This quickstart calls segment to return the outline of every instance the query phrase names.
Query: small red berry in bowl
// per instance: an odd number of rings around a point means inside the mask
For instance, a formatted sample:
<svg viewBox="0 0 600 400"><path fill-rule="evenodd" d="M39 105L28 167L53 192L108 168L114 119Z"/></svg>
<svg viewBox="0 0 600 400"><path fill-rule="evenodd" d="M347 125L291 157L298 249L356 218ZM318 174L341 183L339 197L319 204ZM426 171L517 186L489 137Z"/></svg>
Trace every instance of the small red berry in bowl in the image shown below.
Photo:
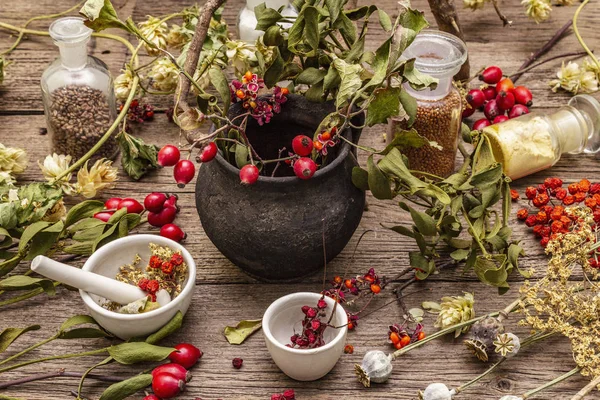
<svg viewBox="0 0 600 400"><path fill-rule="evenodd" d="M295 175L300 179L306 180L312 177L316 171L317 167L315 162L310 158L306 157L302 157L295 162L293 167Z"/></svg>
<svg viewBox="0 0 600 400"><path fill-rule="evenodd" d="M495 84L499 82L502 78L503 74L501 69L499 67L495 66L490 66L485 69L479 77L479 79L489 84Z"/></svg>
<svg viewBox="0 0 600 400"><path fill-rule="evenodd" d="M113 212L107 211L101 211L103 212L99 212L93 215L93 217L101 221L106 222L108 221L113 214Z"/></svg>
<svg viewBox="0 0 600 400"><path fill-rule="evenodd" d="M144 208L136 199L130 198L124 198L119 202L118 209L125 208L127 208L127 212L129 213L133 213L140 214L144 209Z"/></svg>
<svg viewBox="0 0 600 400"><path fill-rule="evenodd" d="M188 343L182 343L175 346L176 351L172 352L168 357L172 362L180 365L188 369L195 365L200 358L201 358L203 354L201 350L193 345Z"/></svg>
<svg viewBox="0 0 600 400"><path fill-rule="evenodd" d="M473 125L472 129L475 130L481 130L486 127L491 125L490 121L488 119L484 118L481 119L476 121Z"/></svg>
<svg viewBox="0 0 600 400"><path fill-rule="evenodd" d="M495 88L497 93L499 94L502 92L512 92L514 88L514 84L510 78L504 78L497 83Z"/></svg>
<svg viewBox="0 0 600 400"><path fill-rule="evenodd" d="M153 369L151 373L153 377L159 374L166 373L172 375L176 378L188 382L192 379L192 374L188 371L183 366L176 363L168 363L159 366Z"/></svg>
<svg viewBox="0 0 600 400"><path fill-rule="evenodd" d="M519 104L526 105L524 106L530 107L532 104L532 94L530 90L524 86L518 86L514 88L513 93L515 97L516 102Z"/></svg>
<svg viewBox="0 0 600 400"><path fill-rule="evenodd" d="M161 211L156 213L154 212L148 212L148 220L149 224L155 227L162 227L173 222L177 213L177 207L167 206L159 210Z"/></svg>
<svg viewBox="0 0 600 400"><path fill-rule="evenodd" d="M192 161L188 160L181 160L175 165L174 169L173 174L179 188L182 188L194 178L195 174L195 167Z"/></svg>
<svg viewBox="0 0 600 400"><path fill-rule="evenodd" d="M176 242L180 242L185 239L187 235L180 227L173 223L169 223L161 227L160 231L160 235Z"/></svg>
<svg viewBox="0 0 600 400"><path fill-rule="evenodd" d="M157 192L152 192L145 197L144 202L144 206L148 211L156 213L160 212L163 208L164 204L167 199L167 195L163 193Z"/></svg>
<svg viewBox="0 0 600 400"><path fill-rule="evenodd" d="M105 208L108 210L115 210L117 209L120 202L121 202L122 198L114 197L113 198L109 198L104 204Z"/></svg>
<svg viewBox="0 0 600 400"><path fill-rule="evenodd" d="M491 100L495 99L497 94L494 86L489 86L481 89L485 96L486 100Z"/></svg>
<svg viewBox="0 0 600 400"><path fill-rule="evenodd" d="M492 123L494 124L498 124L509 120L509 118L505 115L497 115L499 116L495 117Z"/></svg>
<svg viewBox="0 0 600 400"><path fill-rule="evenodd" d="M249 185L255 184L259 177L259 171L256 166L251 164L247 164L240 169L239 177L242 184Z"/></svg>
<svg viewBox="0 0 600 400"><path fill-rule="evenodd" d="M175 146L171 145L165 145L158 153L157 160L159 165L163 166L163 167L176 165L180 158L180 153L179 149Z"/></svg>
<svg viewBox="0 0 600 400"><path fill-rule="evenodd" d="M297 135L292 142L292 148L295 153L302 157L308 156L312 152L313 148L313 143L312 139L305 135Z"/></svg>
<svg viewBox="0 0 600 400"><path fill-rule="evenodd" d="M524 105L520 104L517 104L511 108L508 114L508 117L512 119L520 116L529 113L529 109Z"/></svg>
<svg viewBox="0 0 600 400"><path fill-rule="evenodd" d="M502 91L503 92L499 92L496 98L496 102L501 111L504 112L510 110L515 104L515 99L514 94L510 92L506 92Z"/></svg>
<svg viewBox="0 0 600 400"><path fill-rule="evenodd" d="M167 399L175 397L181 393L185 388L185 381L177 378L169 373L161 373L153 376L152 383L152 389L155 395L162 399Z"/></svg>
<svg viewBox="0 0 600 400"><path fill-rule="evenodd" d="M472 108L477 109L483 106L486 100L486 97L484 93L481 89L473 89L468 92L466 99L467 101Z"/></svg>
<svg viewBox="0 0 600 400"><path fill-rule="evenodd" d="M492 120L497 116L502 114L502 112L496 100L491 100L486 103L486 104L484 108L484 114L488 120Z"/></svg>
<svg viewBox="0 0 600 400"><path fill-rule="evenodd" d="M241 368L243 363L243 359L239 358L235 358L232 360L232 364L234 368L239 369Z"/></svg>
<svg viewBox="0 0 600 400"><path fill-rule="evenodd" d="M218 150L217 145L213 142L211 142L203 148L200 152L198 156L198 161L203 162L208 162L213 160L217 154Z"/></svg>

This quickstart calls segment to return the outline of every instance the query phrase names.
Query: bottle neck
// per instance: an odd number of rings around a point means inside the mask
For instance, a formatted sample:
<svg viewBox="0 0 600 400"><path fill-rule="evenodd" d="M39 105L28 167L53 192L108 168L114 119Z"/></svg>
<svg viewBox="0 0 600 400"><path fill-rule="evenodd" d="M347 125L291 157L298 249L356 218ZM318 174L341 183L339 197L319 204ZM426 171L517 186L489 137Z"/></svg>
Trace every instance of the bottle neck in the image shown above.
<svg viewBox="0 0 600 400"><path fill-rule="evenodd" d="M426 88L422 90L415 90L407 83L403 84L406 91L414 97L421 100L436 100L441 99L447 96L450 92L452 88L452 76L444 76L440 77L436 76L434 77L438 79L438 83L435 89Z"/></svg>
<svg viewBox="0 0 600 400"><path fill-rule="evenodd" d="M561 108L549 117L554 123L558 131L558 139L561 149L561 153L581 153L585 150L588 140L589 135L593 130L593 125L587 113L570 106L566 106Z"/></svg>
<svg viewBox="0 0 600 400"><path fill-rule="evenodd" d="M59 48L61 62L64 67L70 70L78 70L84 68L87 63L87 40L77 43L56 43Z"/></svg>

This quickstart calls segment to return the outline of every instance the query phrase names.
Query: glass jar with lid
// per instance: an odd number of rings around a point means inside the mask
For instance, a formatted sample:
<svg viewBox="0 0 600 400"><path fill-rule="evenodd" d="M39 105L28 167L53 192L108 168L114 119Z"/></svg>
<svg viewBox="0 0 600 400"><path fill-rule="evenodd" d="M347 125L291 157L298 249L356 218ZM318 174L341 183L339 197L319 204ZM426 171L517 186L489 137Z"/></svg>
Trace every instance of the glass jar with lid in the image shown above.
<svg viewBox="0 0 600 400"><path fill-rule="evenodd" d="M414 90L407 82L404 87L408 93L416 99L417 105L416 118L412 127L421 135L433 143L418 148L412 148L403 151L409 161L410 170L422 171L442 177L446 177L454 172L458 141L461 126L462 98L459 92L453 85L453 76L456 75L467 58L467 49L465 43L456 36L441 31L425 30L418 34L412 44L405 50L403 57L407 59L415 59L415 68L420 72L438 79L438 85L433 89ZM388 127L388 140L392 141L398 130L407 128L405 121L399 118L392 118Z"/></svg>
<svg viewBox="0 0 600 400"><path fill-rule="evenodd" d="M484 128L483 132L490 141L495 159L502 164L505 175L514 180L551 167L566 153L574 154L597 153L600 149L600 102L588 95L577 95L570 100L567 105L548 115L536 112L529 113L507 121Z"/></svg>
<svg viewBox="0 0 600 400"><path fill-rule="evenodd" d="M72 156L74 160L81 158L95 145L108 129L116 117L116 105L112 78L106 65L100 60L87 54L87 47L92 31L84 25L82 17L64 17L52 23L49 29L50 35L59 49L61 56L45 70L41 79L42 95L48 130L51 137L53 152ZM118 153L118 147L115 138L111 137L92 158L96 159L104 157L114 159Z"/></svg>

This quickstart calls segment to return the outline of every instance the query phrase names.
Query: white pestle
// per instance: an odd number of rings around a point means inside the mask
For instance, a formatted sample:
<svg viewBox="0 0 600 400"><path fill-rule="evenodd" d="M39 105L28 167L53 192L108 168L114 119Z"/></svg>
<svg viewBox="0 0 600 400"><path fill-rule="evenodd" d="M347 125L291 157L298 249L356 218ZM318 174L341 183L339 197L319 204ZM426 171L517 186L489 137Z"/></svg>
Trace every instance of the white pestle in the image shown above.
<svg viewBox="0 0 600 400"><path fill-rule="evenodd" d="M31 263L31 270L46 277L93 294L100 296L120 304L128 304L149 295L145 292L137 287L102 275L87 271L82 270L40 255L35 257ZM171 301L170 296L166 290L162 289L157 294L157 300L160 306L164 306Z"/></svg>

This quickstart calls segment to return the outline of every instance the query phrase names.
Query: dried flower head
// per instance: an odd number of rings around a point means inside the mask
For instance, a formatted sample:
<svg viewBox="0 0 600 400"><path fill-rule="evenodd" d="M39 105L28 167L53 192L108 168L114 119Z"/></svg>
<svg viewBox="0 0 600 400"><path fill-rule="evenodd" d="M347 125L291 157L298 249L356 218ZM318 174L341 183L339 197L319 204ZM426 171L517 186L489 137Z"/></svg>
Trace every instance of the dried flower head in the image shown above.
<svg viewBox="0 0 600 400"><path fill-rule="evenodd" d="M497 336L493 343L495 347L495 352L500 354L504 357L510 358L517 354L520 349L520 341L519 337L512 333L502 333Z"/></svg>
<svg viewBox="0 0 600 400"><path fill-rule="evenodd" d="M191 41L193 35L193 31L189 29L184 26L173 24L170 29L167 36L167 43L169 47L177 49L182 49L184 45Z"/></svg>
<svg viewBox="0 0 600 400"><path fill-rule="evenodd" d="M549 83L555 93L560 88L574 94L581 93L591 93L598 91L599 81L598 67L595 63L585 60L583 68L580 67L578 63L569 61L566 66L564 62L561 68L557 73L557 79L550 81Z"/></svg>
<svg viewBox="0 0 600 400"><path fill-rule="evenodd" d="M445 384L441 383L433 383L428 385L423 393L419 392L419 400L451 400L453 395L457 393L454 389L450 390Z"/></svg>
<svg viewBox="0 0 600 400"><path fill-rule="evenodd" d="M463 0L464 7L473 10L475 10L483 8L486 1L487 0Z"/></svg>
<svg viewBox="0 0 600 400"><path fill-rule="evenodd" d="M87 198L92 198L96 196L98 191L111 187L117 179L118 172L116 167L112 167L112 160L101 159L96 161L92 167L88 170L88 162L80 169L77 175L77 182L76 187L77 193Z"/></svg>
<svg viewBox="0 0 600 400"><path fill-rule="evenodd" d="M18 174L24 172L27 167L28 163L28 158L25 150L19 148L7 147L0 143L0 171L7 172L11 174Z"/></svg>
<svg viewBox="0 0 600 400"><path fill-rule="evenodd" d="M178 84L179 70L168 58L164 57L153 64L152 68L148 74L148 77L152 78L152 86L157 89L164 92L170 92L175 90Z"/></svg>
<svg viewBox="0 0 600 400"><path fill-rule="evenodd" d="M143 44L149 56L157 56L161 53L159 49L166 49L167 43L168 26L166 22L161 22L161 20L152 16L147 16L149 19L137 25L141 33L147 40L156 46L155 48L147 43Z"/></svg>
<svg viewBox="0 0 600 400"><path fill-rule="evenodd" d="M257 49L254 45L240 40L229 40L226 44L226 52L225 52L230 64L233 65L236 75L236 76L241 77L246 71L250 71L257 66L257 59L255 53Z"/></svg>
<svg viewBox="0 0 600 400"><path fill-rule="evenodd" d="M434 326L442 329L471 319L475 316L474 307L473 309L474 301L473 294L465 292L465 296L454 296L442 297L440 306L441 308ZM458 328L455 332L455 337L458 337L462 333L467 333L471 327L467 326L466 327Z"/></svg>
<svg viewBox="0 0 600 400"><path fill-rule="evenodd" d="M378 350L373 350L366 353L361 364L355 364L355 372L360 383L361 383L366 387L370 387L371 382L382 383L388 380L391 375L393 367L392 362L392 355L387 355L383 352Z"/></svg>
<svg viewBox="0 0 600 400"><path fill-rule="evenodd" d="M539 23L548 19L552 10L551 4L550 0L522 0L521 4L526 8L526 15L537 23Z"/></svg>
<svg viewBox="0 0 600 400"><path fill-rule="evenodd" d="M497 318L488 316L484 319L479 321L473 325L468 339L464 341L465 346L481 361L487 362L489 358L488 353L493 347L493 342L498 336L500 334L504 332L504 327L501 321Z"/></svg>
<svg viewBox="0 0 600 400"><path fill-rule="evenodd" d="M44 160L43 164L38 162L38 164L44 176L48 181L52 181L68 169L72 158L68 155L60 155L53 153L52 155L48 155ZM57 183L66 194L72 194L73 189L70 183L72 175L69 173L60 179Z"/></svg>
<svg viewBox="0 0 600 400"><path fill-rule="evenodd" d="M133 75L130 69L126 68L126 69L121 71L123 72L115 79L114 84L115 95L118 100L124 102L128 97L131 91L133 84Z"/></svg>

